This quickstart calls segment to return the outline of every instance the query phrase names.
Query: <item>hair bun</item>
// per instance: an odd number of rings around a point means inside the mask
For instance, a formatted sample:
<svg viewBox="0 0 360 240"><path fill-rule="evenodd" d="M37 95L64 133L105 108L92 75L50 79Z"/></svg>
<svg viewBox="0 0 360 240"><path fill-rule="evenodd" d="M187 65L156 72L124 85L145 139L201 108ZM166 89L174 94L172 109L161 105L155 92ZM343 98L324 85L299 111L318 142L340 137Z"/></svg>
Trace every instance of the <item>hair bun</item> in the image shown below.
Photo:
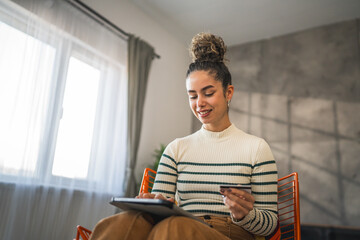
<svg viewBox="0 0 360 240"><path fill-rule="evenodd" d="M209 33L200 33L196 35L195 35L192 40L190 49L190 53L194 62L202 62L206 61L215 62L224 62L224 57L226 50L226 46L222 38Z"/></svg>

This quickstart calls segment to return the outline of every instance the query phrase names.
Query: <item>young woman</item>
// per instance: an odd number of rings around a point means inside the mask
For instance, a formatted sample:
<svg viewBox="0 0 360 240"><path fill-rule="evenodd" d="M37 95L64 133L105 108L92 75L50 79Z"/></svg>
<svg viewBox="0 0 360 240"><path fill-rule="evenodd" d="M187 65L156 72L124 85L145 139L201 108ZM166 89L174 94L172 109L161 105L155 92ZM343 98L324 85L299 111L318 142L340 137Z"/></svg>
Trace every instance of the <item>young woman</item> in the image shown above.
<svg viewBox="0 0 360 240"><path fill-rule="evenodd" d="M236 128L229 119L229 105L234 93L234 88L231 84L231 75L224 62L224 55L226 51L226 46L221 38L207 33L200 33L193 38L191 48L193 60L187 72L186 85L190 106L194 114L203 124L201 129L195 133L183 138L176 139L168 145L160 162L152 193L140 194L137 198L157 198L172 201L176 198L178 205L208 223L210 227L197 221L182 217L170 217L155 224L150 217L142 213L126 212L108 218L99 223L94 230L92 239L109 239L104 233L108 232L110 236L116 235L120 239L252 239L272 234L277 225L277 170L274 158L268 145L263 139L250 135ZM220 189L220 185L246 185L251 186L251 193L236 188Z"/></svg>

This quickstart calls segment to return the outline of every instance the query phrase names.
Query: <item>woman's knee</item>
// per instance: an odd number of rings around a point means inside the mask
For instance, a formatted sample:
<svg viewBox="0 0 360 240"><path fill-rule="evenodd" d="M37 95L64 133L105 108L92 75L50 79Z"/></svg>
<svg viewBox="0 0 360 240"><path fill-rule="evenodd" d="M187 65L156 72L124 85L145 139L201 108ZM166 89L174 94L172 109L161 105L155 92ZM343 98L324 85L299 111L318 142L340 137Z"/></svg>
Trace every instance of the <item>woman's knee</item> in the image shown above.
<svg viewBox="0 0 360 240"><path fill-rule="evenodd" d="M177 216L173 216L163 220L154 226L150 234L148 239L151 240L155 239L159 240L168 239L200 239L198 240L207 239L223 239L224 236L220 233L213 229L209 226L196 220L187 217Z"/></svg>
<svg viewBox="0 0 360 240"><path fill-rule="evenodd" d="M98 222L95 227L91 236L90 240L115 239L132 239L129 237L134 237L134 234L141 234L139 235L148 234L151 230L153 223L151 217L147 216L139 212L127 211L103 219Z"/></svg>

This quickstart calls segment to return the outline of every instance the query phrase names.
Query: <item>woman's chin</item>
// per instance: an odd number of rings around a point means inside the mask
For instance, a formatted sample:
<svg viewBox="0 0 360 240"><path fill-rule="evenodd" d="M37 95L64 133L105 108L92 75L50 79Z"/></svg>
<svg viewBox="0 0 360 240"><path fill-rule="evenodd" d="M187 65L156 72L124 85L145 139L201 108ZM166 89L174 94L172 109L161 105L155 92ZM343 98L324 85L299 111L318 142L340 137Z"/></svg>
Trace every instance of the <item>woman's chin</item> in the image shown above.
<svg viewBox="0 0 360 240"><path fill-rule="evenodd" d="M199 118L200 122L205 125L210 123L210 121L206 119Z"/></svg>

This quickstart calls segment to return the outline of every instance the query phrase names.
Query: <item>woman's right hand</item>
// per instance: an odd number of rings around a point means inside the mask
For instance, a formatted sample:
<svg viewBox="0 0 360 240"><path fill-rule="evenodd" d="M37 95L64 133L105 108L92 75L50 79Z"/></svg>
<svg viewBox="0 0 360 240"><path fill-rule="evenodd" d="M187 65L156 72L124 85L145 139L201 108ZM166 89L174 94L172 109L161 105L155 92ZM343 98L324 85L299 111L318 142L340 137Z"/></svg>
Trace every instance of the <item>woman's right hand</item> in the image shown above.
<svg viewBox="0 0 360 240"><path fill-rule="evenodd" d="M167 198L165 197L161 194L144 193L141 193L135 198L151 199L158 199L165 200L169 201L174 202L174 198Z"/></svg>

